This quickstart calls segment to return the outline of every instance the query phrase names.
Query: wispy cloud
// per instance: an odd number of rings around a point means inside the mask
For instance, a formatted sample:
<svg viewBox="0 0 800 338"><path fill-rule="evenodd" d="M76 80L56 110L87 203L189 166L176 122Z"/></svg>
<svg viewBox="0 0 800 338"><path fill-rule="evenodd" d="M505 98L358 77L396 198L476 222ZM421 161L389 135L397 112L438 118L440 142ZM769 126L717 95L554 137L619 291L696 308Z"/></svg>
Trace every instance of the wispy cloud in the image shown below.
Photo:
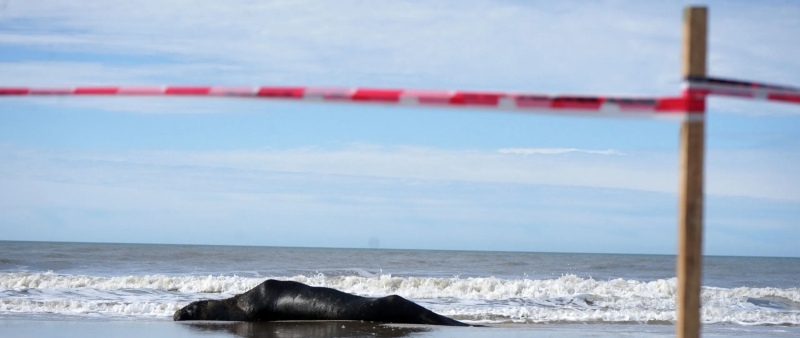
<svg viewBox="0 0 800 338"><path fill-rule="evenodd" d="M667 51L671 46L652 43L652 39L668 39L678 46L678 31L674 21L648 7L637 6L626 8L597 4L540 6L535 4L491 1L473 1L444 4L421 2L381 2L364 6L360 1L340 1L335 4L321 1L210 3L191 4L146 0L141 2L68 3L53 1L15 3L6 10L6 20L47 21L48 25L31 25L26 32L5 32L0 38L2 44L46 48L55 52L93 53L98 61L115 64L114 58L127 55L159 55L178 62L162 62L167 65L184 64L233 65L241 68L205 77L206 81L218 81L217 77L231 77L245 84L299 82L326 85L378 85L447 88L451 87L544 90L566 92L608 90L612 92L645 93L655 91L675 91L678 79L673 74L667 84L661 82L672 70L666 66L678 58ZM592 61L570 49L554 48L566 42L592 52ZM162 82L176 79L167 73L149 75L150 81ZM128 82L124 75L111 72L105 75L105 81ZM653 74L651 78L631 83L624 78L643 73ZM43 80L18 77L24 84ZM603 16L596 15L598 8L603 8ZM626 67L612 67L612 62ZM616 49L628 51L621 54Z"/></svg>
<svg viewBox="0 0 800 338"><path fill-rule="evenodd" d="M0 221L6 225L3 238L32 239L34 229L45 229L49 240L135 240L157 242L229 243L263 245L321 245L364 246L371 237L379 237L386 247L444 248L477 248L512 250L603 251L621 247L630 252L669 253L673 250L676 170L674 154L612 156L572 151L569 156L504 154L493 151L464 151L429 148L355 145L339 149L306 148L212 152L140 151L115 152L35 150L6 145L0 148ZM710 212L724 217L711 217L709 231L713 233L758 219L770 224L773 232L784 233L792 228L780 214L797 207L797 181L784 172L785 182L767 182L735 164L747 160L771 161L770 156L742 153L712 155L712 162L728 159L711 167ZM719 254L733 250L717 238L742 242L750 229L739 229L722 237L713 237L710 243ZM459 228L459 243L448 243L436 240ZM741 205L759 206L756 210L772 212L751 214ZM424 242L408 234L426 233ZM772 200L763 200L763 194L772 194ZM754 246L754 252L767 252Z"/></svg>
<svg viewBox="0 0 800 338"><path fill-rule="evenodd" d="M602 155L607 155L624 156L625 153L612 149L602 150L592 150L572 148L504 148L498 150L499 153L506 154L533 155L555 155L573 153L580 153Z"/></svg>
<svg viewBox="0 0 800 338"><path fill-rule="evenodd" d="M337 149L328 149L316 147L230 151L134 151L108 153L92 152L56 152L23 150L8 146L1 148L3 163L0 168L5 177L30 180L40 176L52 180L82 184L93 182L115 185L130 181L130 187L166 187L178 185L187 189L214 190L249 186L248 180L259 181L258 176L303 175L310 180L314 177L339 177L343 180L360 179L422 180L434 182L451 182L538 185L624 189L675 194L677 187L677 154L670 152L638 152L621 156L617 150L586 150L567 148L508 148L513 151L488 151L454 150L420 147L366 145L360 144ZM800 181L793 176L800 164L786 159L797 155L790 152L738 151L712 151L709 155L707 192L712 195L795 200L800 200Z"/></svg>

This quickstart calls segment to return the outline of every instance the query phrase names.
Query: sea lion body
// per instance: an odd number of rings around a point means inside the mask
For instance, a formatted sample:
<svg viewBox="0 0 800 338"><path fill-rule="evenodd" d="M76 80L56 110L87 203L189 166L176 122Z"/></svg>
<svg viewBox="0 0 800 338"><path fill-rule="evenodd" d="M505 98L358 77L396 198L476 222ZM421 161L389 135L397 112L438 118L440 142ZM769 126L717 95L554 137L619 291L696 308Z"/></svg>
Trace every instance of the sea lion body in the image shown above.
<svg viewBox="0 0 800 338"><path fill-rule="evenodd" d="M267 280L249 291L224 300L206 300L194 302L177 311L174 316L174 321L191 320L253 321L308 320L356 320L378 322L460 326L469 326L466 324L437 314L415 303L396 295L377 298L368 298L350 294L329 288L309 286L298 282L287 281Z"/></svg>

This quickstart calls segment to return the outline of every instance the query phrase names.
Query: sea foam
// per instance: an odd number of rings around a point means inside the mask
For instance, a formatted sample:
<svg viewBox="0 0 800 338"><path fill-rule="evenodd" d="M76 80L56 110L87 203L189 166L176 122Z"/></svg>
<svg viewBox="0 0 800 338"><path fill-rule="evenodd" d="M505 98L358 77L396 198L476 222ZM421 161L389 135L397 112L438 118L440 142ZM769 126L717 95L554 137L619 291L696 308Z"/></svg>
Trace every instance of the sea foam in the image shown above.
<svg viewBox="0 0 800 338"><path fill-rule="evenodd" d="M411 299L439 313L472 322L494 323L509 322L621 322L665 323L675 321L676 282L674 278L649 281L623 280L597 280L568 275L553 279L459 278L399 277L386 274L372 276L356 275L331 277L321 274L275 277L281 280L292 280L315 286L331 287L350 293L374 297L395 294ZM47 314L84 316L169 318L175 310L194 300L226 298L253 288L266 279L235 276L179 276L155 275L112 277L69 275L50 273L0 273L0 314ZM796 288L718 288L704 287L702 293L702 318L705 323L734 323L744 325L800 325L800 290Z"/></svg>

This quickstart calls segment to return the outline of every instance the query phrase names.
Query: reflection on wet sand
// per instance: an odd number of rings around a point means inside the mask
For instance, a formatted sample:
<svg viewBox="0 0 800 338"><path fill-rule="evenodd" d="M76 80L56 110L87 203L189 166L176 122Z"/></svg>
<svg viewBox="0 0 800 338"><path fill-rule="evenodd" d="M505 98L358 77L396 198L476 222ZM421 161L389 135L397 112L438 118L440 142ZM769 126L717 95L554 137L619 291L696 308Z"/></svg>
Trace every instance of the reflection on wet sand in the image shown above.
<svg viewBox="0 0 800 338"><path fill-rule="evenodd" d="M379 323L352 321L286 321L284 322L186 322L185 325L195 330L201 331L224 332L245 338L256 337L285 338L320 337L404 337L414 333L429 332L430 328L424 326L396 325L390 325Z"/></svg>

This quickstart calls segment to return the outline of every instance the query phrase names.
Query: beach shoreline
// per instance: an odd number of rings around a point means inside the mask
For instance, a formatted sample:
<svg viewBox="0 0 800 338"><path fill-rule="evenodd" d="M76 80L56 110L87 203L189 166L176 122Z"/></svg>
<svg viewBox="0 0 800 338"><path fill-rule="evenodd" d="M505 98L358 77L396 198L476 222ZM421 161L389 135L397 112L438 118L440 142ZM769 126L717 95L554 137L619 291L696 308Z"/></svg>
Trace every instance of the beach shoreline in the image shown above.
<svg viewBox="0 0 800 338"><path fill-rule="evenodd" d="M380 337L517 337L675 337L675 297L674 258L669 256L495 252L461 252L457 255L442 251L283 248L63 243L2 242L0 246L0 331L4 337L98 336L267 337ZM175 310L201 299L222 299L246 292L269 278L331 288L368 298L396 294L444 316L489 327L469 328L414 326L349 322L285 322L279 323L171 322ZM798 258L706 257L708 268L704 276L703 337L800 337L800 295L797 288Z"/></svg>
<svg viewBox="0 0 800 338"><path fill-rule="evenodd" d="M634 337L674 337L674 325L618 324L500 324L483 327L456 327L398 324L389 324L354 321L297 321L252 323L244 322L173 322L169 320L131 320L31 318L0 318L0 330L5 338L24 337L67 337L102 336L125 337L159 336L182 337L243 337L380 337L426 337L430 338L451 337L592 337L598 338L627 336ZM703 337L795 337L800 335L800 326L757 326L747 327L735 325L704 325Z"/></svg>

